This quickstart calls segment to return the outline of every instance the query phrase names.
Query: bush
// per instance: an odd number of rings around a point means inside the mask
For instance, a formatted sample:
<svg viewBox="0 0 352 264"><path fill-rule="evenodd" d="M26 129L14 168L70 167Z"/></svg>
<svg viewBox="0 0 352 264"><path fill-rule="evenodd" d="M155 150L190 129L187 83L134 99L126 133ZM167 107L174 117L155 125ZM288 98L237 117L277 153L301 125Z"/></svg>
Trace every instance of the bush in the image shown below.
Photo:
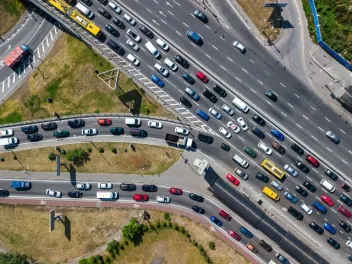
<svg viewBox="0 0 352 264"><path fill-rule="evenodd" d="M48 156L48 159L52 161L56 160L56 155L54 153L50 153Z"/></svg>
<svg viewBox="0 0 352 264"><path fill-rule="evenodd" d="M211 250L215 250L216 246L215 247L215 242L211 241L210 243L209 241L209 247Z"/></svg>
<svg viewBox="0 0 352 264"><path fill-rule="evenodd" d="M66 155L66 150L62 150L61 149L60 154L65 155Z"/></svg>
<svg viewBox="0 0 352 264"><path fill-rule="evenodd" d="M167 221L171 221L171 217L170 217L169 213L165 212L164 215L164 219Z"/></svg>
<svg viewBox="0 0 352 264"><path fill-rule="evenodd" d="M117 154L117 149L116 148L112 148L111 151L115 154Z"/></svg>
<svg viewBox="0 0 352 264"><path fill-rule="evenodd" d="M148 232L149 230L148 226L143 224L143 232Z"/></svg>
<svg viewBox="0 0 352 264"><path fill-rule="evenodd" d="M79 167L85 165L83 164L90 160L89 155L90 154L83 149L81 148L75 148L77 149L69 150L67 153L67 160L71 161L73 164Z"/></svg>
<svg viewBox="0 0 352 264"><path fill-rule="evenodd" d="M1 162L4 162L5 160L2 156L0 159Z"/></svg>
<svg viewBox="0 0 352 264"><path fill-rule="evenodd" d="M157 220L156 226L157 228L161 228L161 225L160 220Z"/></svg>
<svg viewBox="0 0 352 264"><path fill-rule="evenodd" d="M182 234L185 234L186 231L184 227L182 225L180 229L180 230Z"/></svg>
<svg viewBox="0 0 352 264"><path fill-rule="evenodd" d="M191 236L187 230L185 232L186 237L188 238L192 237Z"/></svg>
<svg viewBox="0 0 352 264"><path fill-rule="evenodd" d="M154 230L154 227L151 223L148 227L148 231L150 232Z"/></svg>
<svg viewBox="0 0 352 264"><path fill-rule="evenodd" d="M123 244L121 242L119 245L119 249L122 250L124 250L125 249Z"/></svg>
<svg viewBox="0 0 352 264"><path fill-rule="evenodd" d="M163 227L167 227L167 222L163 221L162 220L162 225Z"/></svg>
<svg viewBox="0 0 352 264"><path fill-rule="evenodd" d="M170 220L167 224L167 225L170 229L173 225L171 221Z"/></svg>
<svg viewBox="0 0 352 264"><path fill-rule="evenodd" d="M200 245L199 243L197 247L200 252L204 252L204 249L201 244Z"/></svg>
<svg viewBox="0 0 352 264"><path fill-rule="evenodd" d="M177 231L179 231L179 227L177 223L174 223L173 228Z"/></svg>
<svg viewBox="0 0 352 264"><path fill-rule="evenodd" d="M92 153L92 148L90 147L88 147L87 150L89 153Z"/></svg>
<svg viewBox="0 0 352 264"><path fill-rule="evenodd" d="M98 148L99 153L104 153L104 149L101 147Z"/></svg>
<svg viewBox="0 0 352 264"><path fill-rule="evenodd" d="M115 240L113 240L109 242L107 246L107 250L109 253L113 253L117 251L118 251L119 244L120 243Z"/></svg>
<svg viewBox="0 0 352 264"><path fill-rule="evenodd" d="M192 244L197 247L198 246L198 242L196 240L192 240Z"/></svg>

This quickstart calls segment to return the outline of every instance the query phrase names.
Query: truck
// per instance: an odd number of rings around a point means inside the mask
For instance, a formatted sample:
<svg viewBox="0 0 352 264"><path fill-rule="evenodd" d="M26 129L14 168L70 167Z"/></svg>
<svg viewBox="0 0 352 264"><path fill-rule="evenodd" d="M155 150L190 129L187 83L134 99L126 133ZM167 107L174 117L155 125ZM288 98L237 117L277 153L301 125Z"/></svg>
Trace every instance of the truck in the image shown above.
<svg viewBox="0 0 352 264"><path fill-rule="evenodd" d="M21 44L21 45L15 48L4 60L4 64L9 67L12 68L16 68L14 67L18 66L19 62L21 62L23 63L25 59L30 53L30 49L27 45L23 44Z"/></svg>
<svg viewBox="0 0 352 264"><path fill-rule="evenodd" d="M12 181L11 184L11 188L14 189L22 190L29 189L31 187L31 183L27 181Z"/></svg>
<svg viewBox="0 0 352 264"><path fill-rule="evenodd" d="M185 147L187 149L192 148L193 144L193 139L191 139L187 137L183 137L166 133L165 140L167 142L172 144L176 144L179 147Z"/></svg>
<svg viewBox="0 0 352 264"><path fill-rule="evenodd" d="M200 46L200 45L204 44L203 43L202 39L199 34L193 31L189 30L186 33L186 34L188 37L190 39L195 43Z"/></svg>
<svg viewBox="0 0 352 264"><path fill-rule="evenodd" d="M11 146L16 145L20 142L19 141L17 137L11 137L9 138L1 138L0 141L0 146Z"/></svg>
<svg viewBox="0 0 352 264"><path fill-rule="evenodd" d="M6 137L13 136L14 134L14 133L13 129L7 129L3 130L0 130L0 137Z"/></svg>

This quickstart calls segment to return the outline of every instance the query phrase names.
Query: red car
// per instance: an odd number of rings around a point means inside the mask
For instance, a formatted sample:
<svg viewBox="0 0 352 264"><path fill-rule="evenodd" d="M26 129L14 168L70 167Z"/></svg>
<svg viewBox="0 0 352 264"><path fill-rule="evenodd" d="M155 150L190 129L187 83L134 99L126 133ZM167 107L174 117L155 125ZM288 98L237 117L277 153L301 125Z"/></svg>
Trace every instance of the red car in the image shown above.
<svg viewBox="0 0 352 264"><path fill-rule="evenodd" d="M203 73L199 71L199 72L196 73L196 75L202 82L207 83L209 80L207 76Z"/></svg>
<svg viewBox="0 0 352 264"><path fill-rule="evenodd" d="M334 205L334 201L328 196L324 194L322 195L320 196L322 197L320 197L322 201L323 201L330 206L330 207Z"/></svg>
<svg viewBox="0 0 352 264"><path fill-rule="evenodd" d="M226 176L227 179L236 186L238 186L240 183L241 182L232 175L233 174L228 173Z"/></svg>
<svg viewBox="0 0 352 264"><path fill-rule="evenodd" d="M134 194L133 197L134 200L137 201L143 201L141 202L145 201L148 201L149 199L148 195L142 194Z"/></svg>
<svg viewBox="0 0 352 264"><path fill-rule="evenodd" d="M319 167L320 164L318 160L312 156L308 154L306 157L306 160L315 167L317 167L315 168Z"/></svg>
<svg viewBox="0 0 352 264"><path fill-rule="evenodd" d="M110 119L99 119L98 122L98 124L102 126L111 125L112 124L112 120Z"/></svg>
<svg viewBox="0 0 352 264"><path fill-rule="evenodd" d="M342 214L346 216L348 218L350 218L352 216L351 212L350 212L345 208L341 205L338 207L338 211Z"/></svg>
<svg viewBox="0 0 352 264"><path fill-rule="evenodd" d="M182 195L183 191L181 190L183 189L177 188L170 187L169 190L170 193L176 195Z"/></svg>
<svg viewBox="0 0 352 264"><path fill-rule="evenodd" d="M231 220L231 216L223 210L221 210L217 213L219 213L219 215L226 219L228 221L230 221Z"/></svg>
<svg viewBox="0 0 352 264"><path fill-rule="evenodd" d="M236 233L233 231L232 230L228 230L228 234L236 240L239 241L241 240L241 236Z"/></svg>

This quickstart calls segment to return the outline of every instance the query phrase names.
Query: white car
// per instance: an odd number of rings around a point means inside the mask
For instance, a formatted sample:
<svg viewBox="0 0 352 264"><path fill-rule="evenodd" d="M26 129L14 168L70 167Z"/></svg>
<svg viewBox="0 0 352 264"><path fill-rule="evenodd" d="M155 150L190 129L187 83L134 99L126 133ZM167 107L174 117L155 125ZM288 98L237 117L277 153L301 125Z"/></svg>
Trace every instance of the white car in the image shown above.
<svg viewBox="0 0 352 264"><path fill-rule="evenodd" d="M248 127L246 123L242 117L238 117L240 118L237 118L237 121L242 129L242 130L247 131L248 129Z"/></svg>
<svg viewBox="0 0 352 264"><path fill-rule="evenodd" d="M240 132L240 128L235 124L231 121L227 122L227 127L231 129L232 130L237 134Z"/></svg>
<svg viewBox="0 0 352 264"><path fill-rule="evenodd" d="M284 168L285 170L294 177L297 177L298 176L298 172L292 168L292 167L287 164L284 166Z"/></svg>
<svg viewBox="0 0 352 264"><path fill-rule="evenodd" d="M162 40L158 38L156 41L157 45L161 47L163 50L167 51L169 50L169 46Z"/></svg>
<svg viewBox="0 0 352 264"><path fill-rule="evenodd" d="M300 207L303 211L309 215L311 215L313 211L311 208L312 207L310 207L304 203L302 203Z"/></svg>
<svg viewBox="0 0 352 264"><path fill-rule="evenodd" d="M224 136L227 138L231 138L231 133L226 130L225 128L221 127L220 126L219 132Z"/></svg>
<svg viewBox="0 0 352 264"><path fill-rule="evenodd" d="M139 60L132 55L133 54L128 54L127 57L127 59L133 63L134 65L138 66L140 64Z"/></svg>
<svg viewBox="0 0 352 264"><path fill-rule="evenodd" d="M54 197L59 198L63 195L62 194L61 192L50 189L47 189L46 192L47 195L50 196Z"/></svg>
<svg viewBox="0 0 352 264"><path fill-rule="evenodd" d="M352 249L352 241L350 240L349 239L346 243L346 246L351 249Z"/></svg>
<svg viewBox="0 0 352 264"><path fill-rule="evenodd" d="M268 155L271 155L273 151L272 150L272 149L267 146L262 142L259 142L258 147L262 150L264 150L262 151Z"/></svg>
<svg viewBox="0 0 352 264"><path fill-rule="evenodd" d="M154 66L158 71L160 73L164 76L167 77L169 74L168 70L167 70L160 65L161 64L156 63Z"/></svg>
<svg viewBox="0 0 352 264"><path fill-rule="evenodd" d="M160 129L164 126L163 125L161 122L157 121L149 120L148 122L148 126L152 128L156 128Z"/></svg>
<svg viewBox="0 0 352 264"><path fill-rule="evenodd" d="M170 203L171 201L170 197L162 196L157 196L156 198L156 202L163 203Z"/></svg>
<svg viewBox="0 0 352 264"><path fill-rule="evenodd" d="M80 190L90 190L92 186L91 185L90 183L77 183L75 187Z"/></svg>
<svg viewBox="0 0 352 264"><path fill-rule="evenodd" d="M183 135L188 135L189 134L189 130L184 128L178 127L175 128L175 133Z"/></svg>
<svg viewBox="0 0 352 264"><path fill-rule="evenodd" d="M164 60L165 65L167 65L171 70L175 72L176 70L177 72L178 67L177 65L167 58Z"/></svg>
<svg viewBox="0 0 352 264"><path fill-rule="evenodd" d="M93 128L94 129L82 129L82 135L89 136L96 135L98 133L97 129Z"/></svg>
<svg viewBox="0 0 352 264"><path fill-rule="evenodd" d="M242 53L245 53L246 51L245 47L240 43L237 41L236 40L233 44L233 45L236 49Z"/></svg>
<svg viewBox="0 0 352 264"><path fill-rule="evenodd" d="M98 183L98 188L101 189L112 189L113 187L112 183Z"/></svg>
<svg viewBox="0 0 352 264"><path fill-rule="evenodd" d="M126 21L133 26L137 25L136 24L136 23L135 19L134 19L128 15L127 14L123 14L125 15L123 16Z"/></svg>
<svg viewBox="0 0 352 264"><path fill-rule="evenodd" d="M273 186L278 190L281 191L283 188L284 187L277 182L276 181L272 181L271 184Z"/></svg>
<svg viewBox="0 0 352 264"><path fill-rule="evenodd" d="M122 10L121 9L121 8L114 3L113 2L109 2L108 4L110 8L116 12L118 14L120 14Z"/></svg>
<svg viewBox="0 0 352 264"><path fill-rule="evenodd" d="M208 112L212 115L217 119L219 119L217 120L221 119L222 115L215 110L216 109L210 108L209 108Z"/></svg>
<svg viewBox="0 0 352 264"><path fill-rule="evenodd" d="M13 129L4 129L6 130L1 130L0 133L0 137L4 137L13 136L14 134L14 133Z"/></svg>
<svg viewBox="0 0 352 264"><path fill-rule="evenodd" d="M229 107L228 105L224 104L222 107L222 108L225 112L231 116L234 115L234 110Z"/></svg>
<svg viewBox="0 0 352 264"><path fill-rule="evenodd" d="M141 41L141 37L133 30L132 29L128 29L126 33L129 37L133 39L134 41L139 42Z"/></svg>
<svg viewBox="0 0 352 264"><path fill-rule="evenodd" d="M139 46L139 45L135 43L130 39L129 38L126 42L126 43L129 47L135 51L138 51L140 47Z"/></svg>

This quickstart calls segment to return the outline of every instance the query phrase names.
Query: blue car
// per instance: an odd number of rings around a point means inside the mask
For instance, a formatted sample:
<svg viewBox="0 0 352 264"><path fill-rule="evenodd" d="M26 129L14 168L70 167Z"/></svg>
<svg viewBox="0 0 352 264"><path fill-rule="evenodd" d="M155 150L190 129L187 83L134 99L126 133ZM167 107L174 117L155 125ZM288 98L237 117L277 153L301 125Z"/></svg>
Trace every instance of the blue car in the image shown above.
<svg viewBox="0 0 352 264"><path fill-rule="evenodd" d="M285 197L294 204L295 204L299 201L298 200L294 195L287 191L285 191L284 194Z"/></svg>
<svg viewBox="0 0 352 264"><path fill-rule="evenodd" d="M337 234L336 233L336 229L331 225L327 222L324 222L323 226L324 228L325 229L330 233L333 235Z"/></svg>
<svg viewBox="0 0 352 264"><path fill-rule="evenodd" d="M218 226L221 227L222 226L222 222L214 216L212 216L211 215L210 220Z"/></svg>
<svg viewBox="0 0 352 264"><path fill-rule="evenodd" d="M198 116L199 116L206 121L210 120L209 119L209 116L203 111L199 109L196 111L196 112Z"/></svg>
<svg viewBox="0 0 352 264"><path fill-rule="evenodd" d="M242 226L240 229L240 232L246 236L246 237L251 238L253 237L253 235L249 230Z"/></svg>
<svg viewBox="0 0 352 264"><path fill-rule="evenodd" d="M164 86L164 82L159 78L155 75L151 75L151 80L160 87L163 87Z"/></svg>
<svg viewBox="0 0 352 264"><path fill-rule="evenodd" d="M283 134L279 131L273 128L271 130L271 134L275 136L275 137L281 141L284 141L285 138Z"/></svg>
<svg viewBox="0 0 352 264"><path fill-rule="evenodd" d="M324 206L319 202L318 201L314 201L312 205L323 214L326 214L327 212L327 208Z"/></svg>

